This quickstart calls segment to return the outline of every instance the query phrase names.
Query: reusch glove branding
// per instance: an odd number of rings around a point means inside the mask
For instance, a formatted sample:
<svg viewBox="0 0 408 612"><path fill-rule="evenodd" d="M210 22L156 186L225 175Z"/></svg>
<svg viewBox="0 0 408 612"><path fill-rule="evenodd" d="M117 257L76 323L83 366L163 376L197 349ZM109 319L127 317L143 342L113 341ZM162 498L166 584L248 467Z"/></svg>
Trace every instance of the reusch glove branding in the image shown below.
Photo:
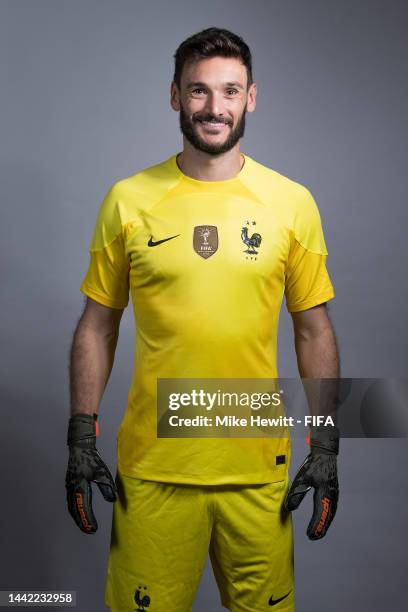
<svg viewBox="0 0 408 612"><path fill-rule="evenodd" d="M91 534L97 531L98 525L92 509L92 493L91 482L95 482L106 501L114 502L117 498L117 490L110 471L100 456L95 446L97 434L97 414L91 415L83 413L76 413L69 420L67 443L69 447L69 459L65 482L68 508L69 512L80 529L85 533Z"/></svg>
<svg viewBox="0 0 408 612"><path fill-rule="evenodd" d="M306 459L297 472L289 489L285 501L285 507L290 511L297 509L308 491L313 487L314 491L313 501L314 505L313 514L307 529L307 535L312 540L321 539L326 533L336 513L339 494L337 471L337 456L339 448L339 431L337 427L317 427L311 428L310 445L310 452Z"/></svg>

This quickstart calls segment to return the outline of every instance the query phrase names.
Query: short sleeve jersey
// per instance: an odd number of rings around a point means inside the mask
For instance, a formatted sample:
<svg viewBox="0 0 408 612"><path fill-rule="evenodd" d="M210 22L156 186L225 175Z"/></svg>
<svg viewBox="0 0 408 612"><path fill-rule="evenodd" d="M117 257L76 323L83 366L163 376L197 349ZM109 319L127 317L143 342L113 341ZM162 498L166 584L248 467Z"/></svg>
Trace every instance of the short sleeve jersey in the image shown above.
<svg viewBox="0 0 408 612"><path fill-rule="evenodd" d="M244 484L273 482L284 478L290 456L290 439L283 438L157 438L156 396L157 378L277 378L277 340L279 313L284 295L289 312L302 311L334 298L333 287L326 268L327 251L317 204L307 188L245 155L243 167L234 178L221 181L200 181L187 176L178 168L177 155L116 182L108 191L101 205L90 247L90 264L81 286L82 293L105 306L121 309L126 307L131 293L136 328L134 370L125 413L118 432L118 468L126 475L149 480L198 484ZM283 454L287 459L284 464L276 459Z"/></svg>

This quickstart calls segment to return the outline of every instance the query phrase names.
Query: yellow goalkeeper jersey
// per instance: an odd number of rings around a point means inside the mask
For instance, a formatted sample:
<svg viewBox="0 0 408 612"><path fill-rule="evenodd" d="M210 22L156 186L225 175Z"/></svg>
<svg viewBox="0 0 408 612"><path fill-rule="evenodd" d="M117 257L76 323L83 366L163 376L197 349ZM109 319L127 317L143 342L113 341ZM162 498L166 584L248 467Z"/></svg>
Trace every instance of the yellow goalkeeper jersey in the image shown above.
<svg viewBox="0 0 408 612"><path fill-rule="evenodd" d="M118 468L123 474L147 480L197 484L244 484L274 482L285 478L290 458L290 438L157 438L156 390L158 378L277 378L277 340L279 313L284 295L289 313L309 309L334 297L333 287L326 268L327 251L316 201L307 188L245 155L243 167L234 178L220 181L200 181L187 176L178 167L176 154L164 161L116 182L109 189L100 207L90 247L90 263L81 287L83 293L106 307L124 309L131 297L136 327L134 369L125 412L118 433Z"/></svg>

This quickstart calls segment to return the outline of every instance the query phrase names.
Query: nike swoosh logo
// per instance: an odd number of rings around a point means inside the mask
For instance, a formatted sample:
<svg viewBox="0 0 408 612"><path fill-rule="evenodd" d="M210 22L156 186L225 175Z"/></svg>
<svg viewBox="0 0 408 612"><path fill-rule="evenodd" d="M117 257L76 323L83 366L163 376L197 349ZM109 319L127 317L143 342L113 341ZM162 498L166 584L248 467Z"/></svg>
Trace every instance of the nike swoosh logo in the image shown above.
<svg viewBox="0 0 408 612"><path fill-rule="evenodd" d="M273 594L270 598L268 604L269 602L269 606L273 606L277 604L282 601L288 597L291 591L290 590L287 594L280 598L273 600Z"/></svg>
<svg viewBox="0 0 408 612"><path fill-rule="evenodd" d="M161 240L155 241L153 241L152 236L150 238L147 245L149 247L153 247L163 243L172 239L179 236L180 235L175 235Z"/></svg>

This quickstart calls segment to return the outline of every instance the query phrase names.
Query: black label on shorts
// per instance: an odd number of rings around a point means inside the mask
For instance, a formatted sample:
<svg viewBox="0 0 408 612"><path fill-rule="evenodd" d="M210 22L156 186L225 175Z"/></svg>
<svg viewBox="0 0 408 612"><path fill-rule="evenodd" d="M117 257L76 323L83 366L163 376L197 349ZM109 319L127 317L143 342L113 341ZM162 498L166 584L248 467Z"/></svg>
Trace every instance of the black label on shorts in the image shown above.
<svg viewBox="0 0 408 612"><path fill-rule="evenodd" d="M276 465L286 464L286 456L284 455L278 455L280 456L276 456Z"/></svg>

